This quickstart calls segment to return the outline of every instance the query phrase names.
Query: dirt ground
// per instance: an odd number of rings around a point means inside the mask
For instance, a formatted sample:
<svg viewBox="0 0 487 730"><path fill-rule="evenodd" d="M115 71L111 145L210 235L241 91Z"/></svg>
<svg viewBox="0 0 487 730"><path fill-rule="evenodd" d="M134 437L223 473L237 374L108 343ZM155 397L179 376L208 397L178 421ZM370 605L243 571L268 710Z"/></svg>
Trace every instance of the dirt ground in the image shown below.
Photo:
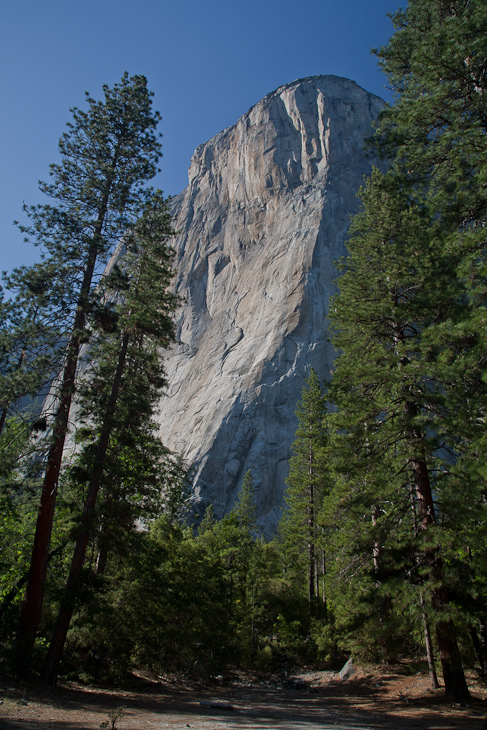
<svg viewBox="0 0 487 730"><path fill-rule="evenodd" d="M172 730L188 728L195 730L240 730L244 728L259 730L279 730L381 728L389 730L438 730L457 729L468 730L487 729L487 688L469 676L472 700L464 705L447 701L442 690L431 691L426 673L405 676L385 668L358 667L350 680L342 681L338 673L313 671L265 678L235 672L203 683L176 676L160 677L140 674L134 677L134 687L129 690L107 690L70 683L60 683L56 690L50 690L38 683L20 684L0 676L0 730L23 728L27 730L95 730L102 726L112 728L109 713L118 709L123 713L115 722L116 730Z"/></svg>

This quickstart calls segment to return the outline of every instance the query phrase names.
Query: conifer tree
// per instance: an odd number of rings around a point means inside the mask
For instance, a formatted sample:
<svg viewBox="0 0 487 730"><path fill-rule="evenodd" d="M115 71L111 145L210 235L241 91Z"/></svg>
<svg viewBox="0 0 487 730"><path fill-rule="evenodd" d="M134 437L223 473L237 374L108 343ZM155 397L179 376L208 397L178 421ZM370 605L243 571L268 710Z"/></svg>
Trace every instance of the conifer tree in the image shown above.
<svg viewBox="0 0 487 730"><path fill-rule="evenodd" d="M252 475L249 469L245 474L242 483L241 489L239 493L233 510L240 528L250 536L254 536L257 528L256 520L257 516L257 508L255 500L255 491L252 480Z"/></svg>
<svg viewBox="0 0 487 730"><path fill-rule="evenodd" d="M428 343L437 361L439 377L449 381L448 395L451 427L466 435L485 414L485 389L482 376L486 363L485 316L485 224L487 217L486 169L487 163L487 21L484 0L411 0L406 11L400 11L393 18L396 30L388 45L377 53L396 95L396 103L383 113L375 138L378 149L396 160L390 175L396 185L407 190L410 198L428 210L432 222L440 222L444 244L438 253L444 263L440 284L450 290L450 307L427 333Z"/></svg>
<svg viewBox="0 0 487 730"><path fill-rule="evenodd" d="M260 564L262 553L266 550L259 534L257 520L257 508L255 500L255 489L252 482L252 476L249 469L245 474L233 509L218 522L214 521L212 509L208 509L200 529L200 540L207 545L211 545L223 564L228 584L229 599L231 603L237 642L246 661L251 660L257 648L257 619L260 609L258 601L262 573Z"/></svg>
<svg viewBox="0 0 487 730"><path fill-rule="evenodd" d="M484 454L483 424L486 409L485 366L485 223L487 208L485 173L487 158L486 93L487 19L483 0L410 0L408 8L393 17L396 31L388 45L377 53L396 93L396 103L383 113L376 134L377 147L395 161L384 179L377 172L363 193L364 210L355 221L346 271L335 307L336 345L344 351L337 364L331 397L339 407L333 440L349 492L336 492L336 504L356 505L363 526L361 546L356 543L355 556L368 545L369 563L375 586L398 574L397 547L402 544L403 566L423 598L429 595L447 694L459 698L468 697L450 609L452 595L460 596L459 584L476 568L481 570L474 580L484 577L478 560L467 561L460 542L468 538L473 556L480 548L469 539L483 522L485 479L474 465Z"/></svg>
<svg viewBox="0 0 487 730"><path fill-rule="evenodd" d="M20 671L25 670L29 664L40 619L46 573L46 566L57 491L71 404L76 388L76 376L80 346L88 340L87 317L96 304L96 284L115 244L140 216L147 197L146 184L156 173L160 147L156 130L159 115L151 110L151 96L143 75L130 78L126 72L120 83L111 88L104 86L104 101L96 101L87 94L88 111L73 109L73 120L59 142L60 163L51 165L51 183L40 183L40 189L54 202L25 208L32 223L21 228L42 250L43 264L62 291L64 307L69 316L68 342L64 351L63 370L57 385L55 414L39 510L29 575L18 635L18 658Z"/></svg>
<svg viewBox="0 0 487 730"><path fill-rule="evenodd" d="M422 335L435 377L444 384L445 403L444 420L456 443L450 454L449 490L443 492L444 510L456 516L448 524L451 546L456 545L453 563L457 572L455 591L463 600L462 610L467 613L475 604L481 628L487 616L485 601L479 600L478 585L486 585L481 556L485 536L480 529L485 478L481 465L485 460L485 436L486 392L484 375L487 353L485 306L485 225L487 214L486 174L487 160L487 19L485 2L478 0L435 1L411 0L407 9L394 17L396 32L387 46L379 51L379 58L397 95L396 103L383 116L377 135L378 148L395 157L397 169L411 196L428 209L433 222L440 221L445 244L440 254L445 263L441 286L451 288L449 311ZM470 559L465 559L463 543L468 536Z"/></svg>
<svg viewBox="0 0 487 730"><path fill-rule="evenodd" d="M291 561L293 572L297 569L306 575L308 598L311 605L319 596L320 590L324 598L323 578L326 571L325 564L325 551L322 526L319 519L324 500L329 488L329 478L324 448L327 442L324 421L326 414L326 399L315 371L311 368L297 408L298 426L289 465L288 487L285 494L288 507L280 527L286 543L286 551L294 555Z"/></svg>
<svg viewBox="0 0 487 730"><path fill-rule="evenodd" d="M255 493L250 470L248 470L244 476L240 490L233 508L218 524L217 531L220 535L222 549L235 577L235 583L237 590L241 595L241 599L245 604L248 577L252 559L252 555L257 535L257 509L255 501Z"/></svg>
<svg viewBox="0 0 487 730"><path fill-rule="evenodd" d="M130 447L146 460L145 470L141 469L138 500L148 500L143 491L148 471L163 468L164 448L157 450L157 441L152 438L152 449L149 444L155 428L152 415L165 381L160 351L174 341L174 327L171 315L178 299L170 291L172 252L167 245L167 238L173 233L166 204L157 192L146 205L143 215L126 235L124 243L125 252L117 266L100 283L99 289L109 295L123 297L120 303L109 299L105 304L102 328L111 330L109 336L103 336L91 355L94 373L88 371L81 395L82 415L89 420L91 436L84 448L82 462L87 478L86 499L69 575L50 647L46 679L51 685L56 683L59 665L74 606L79 579L95 517L98 492L105 482L106 509L124 501L126 505L136 496L125 494L116 485L123 481L123 466L133 468L123 453ZM138 458L139 469L145 460ZM110 478L110 466L115 469Z"/></svg>
<svg viewBox="0 0 487 730"><path fill-rule="evenodd" d="M440 222L432 223L425 210L412 202L409 196L376 171L362 193L364 211L355 218L349 243L350 256L340 283L340 293L333 305L336 347L341 351L330 390L330 400L337 405L332 446L347 491L335 491L342 540L348 518L340 512L347 505L348 517L363 526L355 531L355 544L347 559L356 561L361 552L369 555L362 568L375 576L375 589L402 574L417 586L418 595L429 595L434 611L434 621L447 693L459 697L468 695L454 628L449 609L449 577L445 571L445 526L453 519L443 495L449 493L450 456L458 447L458 436L449 429L447 381L440 379L424 335L450 312L453 276L448 287L444 279L443 234ZM402 552L400 565L389 558Z"/></svg>

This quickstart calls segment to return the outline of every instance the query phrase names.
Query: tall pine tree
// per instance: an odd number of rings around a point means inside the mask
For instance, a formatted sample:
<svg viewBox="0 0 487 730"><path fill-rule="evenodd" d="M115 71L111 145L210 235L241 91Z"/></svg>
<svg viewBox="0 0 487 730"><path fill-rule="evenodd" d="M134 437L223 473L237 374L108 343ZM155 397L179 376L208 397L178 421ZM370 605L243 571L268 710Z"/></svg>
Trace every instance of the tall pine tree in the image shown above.
<svg viewBox="0 0 487 730"><path fill-rule="evenodd" d="M73 109L73 120L59 142L61 162L51 166L51 183L41 183L40 189L55 202L26 208L31 224L21 228L42 250L43 266L62 289L65 308L69 313L68 342L64 351L63 371L58 381L51 444L47 459L29 575L18 635L19 670L24 671L29 664L40 619L46 574L46 567L62 458L72 400L76 389L77 368L80 346L88 340L87 317L96 305L96 284L115 244L140 216L147 198L146 184L156 173L160 147L156 130L159 115L151 110L151 96L144 77L125 74L120 83L111 88L104 86L104 101L96 101L87 94L88 111Z"/></svg>
<svg viewBox="0 0 487 730"><path fill-rule="evenodd" d="M485 3L481 0L411 0L407 9L394 15L396 33L378 55L396 93L396 104L384 112L376 134L377 146L395 162L384 179L376 173L363 194L364 211L355 221L346 271L335 307L336 345L344 351L339 358L331 395L338 406L334 440L345 477L351 486L344 500L356 504L364 522L363 542L354 553L368 549L370 572L376 576L371 585L383 585L387 573L397 573L399 550L391 561L396 546L402 545L403 576L412 576L422 599L429 596L447 694L461 699L468 696L453 624L452 601L458 599L461 576L472 575L473 564L460 545L467 539L474 555L482 548L472 543L470 527L483 523L485 482L473 462L483 456L486 391L483 375L485 371L485 222L487 207L485 172L487 160L486 67L487 45Z"/></svg>
<svg viewBox="0 0 487 730"><path fill-rule="evenodd" d="M289 465L288 487L285 494L288 509L282 519L280 530L285 540L285 552L289 554L293 572L297 570L306 577L307 590L310 606L315 604L320 597L324 603L324 576L326 572L325 538L320 518L324 500L329 490L329 478L325 448L327 440L324 421L327 412L326 399L315 371L312 367L297 407L298 426L292 447L292 455Z"/></svg>
<svg viewBox="0 0 487 730"><path fill-rule="evenodd" d="M153 469L164 468L161 449L157 450L152 415L165 381L160 349L168 347L174 340L174 327L171 315L178 299L170 291L172 251L167 246L167 237L172 234L167 206L160 195L156 194L147 204L143 215L125 236L125 254L118 265L107 276L107 286L102 278L99 288L109 296L105 304L102 326L111 333L102 338L91 354L94 373L86 371L81 403L83 416L89 419L91 435L83 450L82 463L87 479L85 503L65 591L50 647L46 679L51 685L56 683L59 664L74 607L79 579L95 520L98 493L105 483L105 512L116 511L117 502L129 503L136 496L127 494L119 488L124 482L122 465L130 467L130 450L146 457L145 476L150 468L150 451L154 460ZM139 493L147 482L141 468ZM101 559L105 562L104 552L107 533L102 538ZM107 516L100 526L103 532L107 527ZM110 296L122 298L120 304ZM142 466L143 460L138 459L138 467ZM152 450L147 442L152 438ZM144 502L143 493L137 498Z"/></svg>
<svg viewBox="0 0 487 730"><path fill-rule="evenodd" d="M448 599L442 556L439 551L437 530L446 517L438 512L443 490L448 488L449 453L456 447L456 435L449 433L444 383L438 382L429 362L429 349L424 347L423 334L449 310L451 290L443 285L442 271L444 264L437 251L443 246L441 224L432 224L426 213L377 171L362 193L364 212L355 218L349 243L350 256L340 283L340 295L334 300L332 319L336 329L335 344L342 353L338 359L329 397L339 409L333 417L334 433L331 446L337 470L344 476L335 491L337 542L345 541L350 569L357 575L370 574L372 591L382 590L385 598L395 591L402 575L403 591L412 584L430 596L436 615L435 621L445 678L451 675L459 693L466 693L455 634L447 609ZM389 597L381 603L384 609L390 605Z"/></svg>

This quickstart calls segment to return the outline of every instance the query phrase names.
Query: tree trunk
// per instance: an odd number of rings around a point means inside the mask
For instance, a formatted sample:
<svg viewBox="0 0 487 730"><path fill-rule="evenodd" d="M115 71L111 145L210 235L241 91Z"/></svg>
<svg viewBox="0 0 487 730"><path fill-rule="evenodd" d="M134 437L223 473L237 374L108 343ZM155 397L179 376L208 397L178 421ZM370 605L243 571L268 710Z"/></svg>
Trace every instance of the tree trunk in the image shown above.
<svg viewBox="0 0 487 730"><path fill-rule="evenodd" d="M326 587L326 552L324 548L322 550L322 593L323 615L325 620L327 620L328 612L327 600Z"/></svg>
<svg viewBox="0 0 487 730"><path fill-rule="evenodd" d="M420 604L422 611L422 618L426 649L431 685L432 689L438 689L439 687L436 670L430 629L426 613L424 609L424 600L422 594L420 597Z"/></svg>
<svg viewBox="0 0 487 730"><path fill-rule="evenodd" d="M470 694L466 682L459 650L456 638L456 633L451 619L443 619L436 622L436 633L439 649L445 687L445 693L450 698L459 701L470 700Z"/></svg>
<svg viewBox="0 0 487 730"><path fill-rule="evenodd" d="M372 553L374 573L377 575L379 573L381 560L383 552L383 548L381 544L381 541L376 538L373 544L373 549ZM371 520L373 526L377 526L376 525L381 513L379 506L377 504L373 507ZM376 581L376 586L379 587L380 583Z"/></svg>
<svg viewBox="0 0 487 730"><path fill-rule="evenodd" d="M445 692L449 698L459 700L464 700L470 697L466 682L456 637L456 633L452 620L445 615L449 601L448 592L444 584L443 568L439 549L428 545L423 548L423 560L430 570L430 580L435 587L432 594L432 605L435 612L435 628L443 674L445 686ZM417 429L411 429L409 436L414 456L410 461L414 478L418 517L418 531L426 536L427 528L436 521L435 514L435 507L431 487L428 468L425 459L417 456L421 448L422 435ZM406 408L408 415L414 417L417 413L417 408L415 404L408 402Z"/></svg>
<svg viewBox="0 0 487 730"><path fill-rule="evenodd" d="M315 546L315 527L314 504L314 487L312 482L309 487L308 520L308 594L310 607L315 599L315 575L316 571ZM309 475L312 476L312 467L310 464L309 471Z"/></svg>
<svg viewBox="0 0 487 730"><path fill-rule="evenodd" d="M480 667L480 673L484 681L485 681L487 677L486 672L486 665L484 659L484 654L482 650L482 645L477 631L471 623L469 626L469 630L474 648L478 658Z"/></svg>
<svg viewBox="0 0 487 730"><path fill-rule="evenodd" d="M479 633L480 637L481 651L484 665L487 669L487 625L483 620L479 619Z"/></svg>
<svg viewBox="0 0 487 730"><path fill-rule="evenodd" d="M102 524L99 532L98 545L98 553L96 563L96 574L99 575L105 573L108 554L108 530L106 524Z"/></svg>
<svg viewBox="0 0 487 730"><path fill-rule="evenodd" d="M54 430L54 439L49 453L39 508L26 592L22 608L17 640L17 670L21 676L28 670L34 646L35 639L41 616L47 568L47 560L50 544L59 476L72 396L79 348L79 338L76 334L70 342L69 351L64 373L60 404L58 408Z"/></svg>
<svg viewBox="0 0 487 730"><path fill-rule="evenodd" d="M52 686L56 685L60 662L73 611L78 588L79 576L83 565L99 489L111 432L113 427L113 420L125 364L127 351L130 338L129 333L124 333L116 370L95 456L94 466L89 485L83 515L82 528L78 536L67 582L56 624L50 644L45 675L45 681Z"/></svg>
<svg viewBox="0 0 487 730"><path fill-rule="evenodd" d="M5 406L2 410L0 417L0 434L1 434L5 425L6 420L8 413L8 406Z"/></svg>

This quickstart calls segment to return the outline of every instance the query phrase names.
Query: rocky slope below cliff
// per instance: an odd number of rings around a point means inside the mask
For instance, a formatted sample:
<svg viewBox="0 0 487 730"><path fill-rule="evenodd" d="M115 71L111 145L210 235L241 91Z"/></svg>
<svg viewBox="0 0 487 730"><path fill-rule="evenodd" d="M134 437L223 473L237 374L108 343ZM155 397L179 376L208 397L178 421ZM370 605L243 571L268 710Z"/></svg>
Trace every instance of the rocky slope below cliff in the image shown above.
<svg viewBox="0 0 487 730"><path fill-rule="evenodd" d="M158 417L162 437L168 447L182 453L195 469L194 495L200 514L210 502L219 517L232 508L246 470L251 469L262 524L269 533L275 527L282 507L291 446L297 424L294 411L311 365L322 379L330 375L334 354L328 339L327 312L337 273L333 263L345 254L345 242L351 214L358 210L357 190L374 162L364 152L364 143L384 102L349 80L332 76L318 76L295 81L269 94L238 121L195 151L190 167L188 188L173 200L176 240L177 291L185 301L178 314L178 344L167 357L168 390L160 405Z"/></svg>

